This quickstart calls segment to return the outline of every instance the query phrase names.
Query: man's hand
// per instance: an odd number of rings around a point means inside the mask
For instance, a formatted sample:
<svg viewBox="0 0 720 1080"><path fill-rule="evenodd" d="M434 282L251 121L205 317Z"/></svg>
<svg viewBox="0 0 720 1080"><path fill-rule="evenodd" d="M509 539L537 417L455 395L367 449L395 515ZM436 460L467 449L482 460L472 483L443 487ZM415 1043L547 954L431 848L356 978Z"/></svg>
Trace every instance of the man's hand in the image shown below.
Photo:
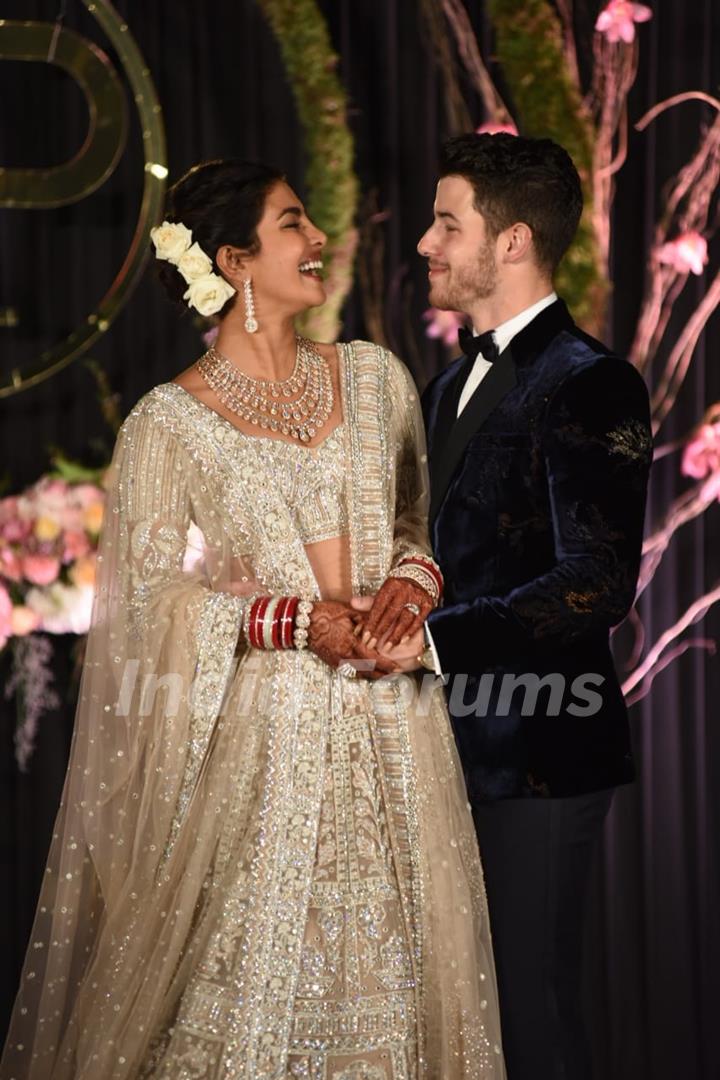
<svg viewBox="0 0 720 1080"><path fill-rule="evenodd" d="M425 648L425 639L422 625L414 634L405 637L403 641L393 647L381 644L379 651L382 657L392 660L396 665L396 671L407 672L416 670L422 666L419 658ZM375 600L374 596L359 596L351 598L351 607L358 612L369 612L372 608ZM363 626L360 622L357 626Z"/></svg>
<svg viewBox="0 0 720 1080"><path fill-rule="evenodd" d="M382 650L381 657L390 659L395 663L397 672L410 672L418 669L422 666L419 658L425 648L424 634L422 628L404 642L391 648Z"/></svg>
<svg viewBox="0 0 720 1080"><path fill-rule="evenodd" d="M405 641L418 633L434 605L428 592L412 580L401 578L387 578L376 595L360 630L362 643L373 650L378 646L384 651ZM366 596L350 600L354 610L368 611ZM407 606L412 605L418 609L417 614Z"/></svg>
<svg viewBox="0 0 720 1080"><path fill-rule="evenodd" d="M342 663L358 660L358 674L369 679L378 679L389 673L400 670L395 661L387 656L381 656L377 651L366 646L355 634L355 627L360 616L349 606L337 601L319 601L314 603L308 628L308 647L321 659L335 669Z"/></svg>

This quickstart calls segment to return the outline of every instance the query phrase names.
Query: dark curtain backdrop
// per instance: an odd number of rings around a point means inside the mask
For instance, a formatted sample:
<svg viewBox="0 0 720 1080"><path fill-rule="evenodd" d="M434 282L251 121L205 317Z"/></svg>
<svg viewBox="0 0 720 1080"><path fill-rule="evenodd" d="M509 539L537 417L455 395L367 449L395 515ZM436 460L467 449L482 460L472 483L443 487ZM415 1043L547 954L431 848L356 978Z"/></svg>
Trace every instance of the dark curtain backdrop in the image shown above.
<svg viewBox="0 0 720 1080"><path fill-rule="evenodd" d="M720 995L718 843L718 789L720 778L720 683L717 660L704 651L691 650L658 676L650 695L631 711L640 782L617 792L593 881L587 994L592 1017L598 1080L714 1080L720 1077L720 1039L716 1032ZM446 134L442 84L429 52L418 0L322 0L348 91L363 193L377 192L377 207L389 214L382 228L389 336L422 383L448 358L423 335L424 275L414 247L430 216L439 139ZM171 179L202 158L226 155L259 157L281 165L302 193L303 143L276 44L252 0L205 5L181 0L156 0L151 4L118 3L154 75L167 126ZM0 305L17 309L19 326L0 329L0 363L5 373L74 327L104 292L128 246L141 194L141 136L134 116L127 151L112 179L83 203L53 211L0 211ZM3 711L1 849L4 1014L10 1009L63 778L72 724L71 700L43 721L29 774L18 775L12 757L13 704L0 703ZM694 149L702 106L686 105L660 119L643 135L631 132L628 161L619 178L613 250L614 297L607 336L621 353L631 340L643 286L645 260L664 185ZM0 403L0 467L13 491L45 470L52 445L86 458L110 448L113 438L100 420L92 378L80 362L46 384ZM45 65L0 64L0 166L58 163L77 149L85 133L86 115L80 92L67 77ZM655 0L655 20L639 29L642 47L639 77L630 99L633 119L665 96L693 88L716 93L720 79L720 9L715 0ZM198 331L166 304L151 269L93 357L102 363L125 414L145 391L193 361L201 349ZM719 508L679 532L641 609L651 641L720 576ZM716 315L702 340L674 414L662 430L661 442L684 435L711 401L720 400L719 327ZM654 524L684 484L675 454L659 463L654 472L647 520ZM58 5L50 0L0 0L0 18L53 18ZM108 46L79 0L68 0L67 25ZM367 334L358 289L347 304L344 337ZM492 53L492 36L482 2L467 0L485 55ZM587 43L599 3L576 0L576 19ZM706 279L697 278L677 306L676 328L700 296ZM716 608L695 630L698 637L720 639L720 612ZM56 664L60 684L69 681L70 642L59 640ZM478 101L468 89L468 102L477 124L483 120ZM717 269L718 244L712 245L710 270Z"/></svg>

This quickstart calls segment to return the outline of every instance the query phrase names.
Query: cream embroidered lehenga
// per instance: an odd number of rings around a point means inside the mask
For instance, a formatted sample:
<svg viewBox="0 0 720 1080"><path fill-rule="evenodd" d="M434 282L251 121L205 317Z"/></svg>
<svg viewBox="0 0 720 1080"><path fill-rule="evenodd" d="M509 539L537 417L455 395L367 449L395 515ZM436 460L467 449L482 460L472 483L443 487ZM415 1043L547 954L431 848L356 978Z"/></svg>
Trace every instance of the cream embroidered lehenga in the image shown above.
<svg viewBox="0 0 720 1080"><path fill-rule="evenodd" d="M341 526L350 536L353 592L376 592L393 563L410 550L426 550L426 470L416 390L404 367L388 351L357 342L339 347L344 424L315 449L245 435L174 382L158 386L140 401L123 426L114 455L94 611L67 780L1 1074L19 1080L213 1080L217 1078L333 1080L496 1080L504 1076L490 932L474 831L440 687L418 695L418 682L405 676L375 683L342 677L309 652L257 652L237 641L243 597L227 590L230 582L271 593L320 597L304 545L307 524ZM205 563L191 571L184 560L190 522L205 536Z"/></svg>

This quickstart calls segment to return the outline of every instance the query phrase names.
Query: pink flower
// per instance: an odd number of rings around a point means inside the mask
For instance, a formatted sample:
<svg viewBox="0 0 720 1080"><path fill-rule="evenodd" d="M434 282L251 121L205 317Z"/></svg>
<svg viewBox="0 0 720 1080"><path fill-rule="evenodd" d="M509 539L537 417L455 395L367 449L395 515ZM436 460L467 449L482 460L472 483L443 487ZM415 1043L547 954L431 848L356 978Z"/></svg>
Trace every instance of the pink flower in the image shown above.
<svg viewBox="0 0 720 1080"><path fill-rule="evenodd" d="M9 547L0 547L0 574L9 580L14 582L18 582L22 580L22 565L21 560L17 553Z"/></svg>
<svg viewBox="0 0 720 1080"><path fill-rule="evenodd" d="M62 527L56 518L43 515L36 519L33 531L36 538L41 544L52 545L62 533Z"/></svg>
<svg viewBox="0 0 720 1080"><path fill-rule="evenodd" d="M63 545L62 562L68 563L87 555L91 548L90 542L85 531L66 531L63 537Z"/></svg>
<svg viewBox="0 0 720 1080"><path fill-rule="evenodd" d="M12 633L12 627L11 622L13 605L9 594L6 588L0 583L0 650L4 647L8 639Z"/></svg>
<svg viewBox="0 0 720 1080"><path fill-rule="evenodd" d="M22 561L22 568L23 576L34 585L47 586L56 580L60 571L60 560L54 556L38 554L25 555Z"/></svg>
<svg viewBox="0 0 720 1080"><path fill-rule="evenodd" d="M503 123L485 122L476 129L476 133L481 134L492 134L505 133L516 136L520 133L514 123Z"/></svg>
<svg viewBox="0 0 720 1080"><path fill-rule="evenodd" d="M93 484L87 483L81 483L73 486L71 490L71 498L75 503L85 509L95 503L104 501L104 493L102 489Z"/></svg>
<svg viewBox="0 0 720 1080"><path fill-rule="evenodd" d="M95 501L84 508L82 521L84 528L89 532L95 534L99 534L102 525L104 514L104 501Z"/></svg>
<svg viewBox="0 0 720 1080"><path fill-rule="evenodd" d="M69 576L73 584L80 586L88 585L93 586L95 581L96 571L96 555L93 553L89 555L78 559L71 568L69 572Z"/></svg>
<svg viewBox="0 0 720 1080"><path fill-rule="evenodd" d="M30 514L34 517L46 515L50 517L60 517L68 502L69 492L69 486L64 480L53 478L43 477L32 487L20 496L19 501L23 515Z"/></svg>
<svg viewBox="0 0 720 1080"><path fill-rule="evenodd" d="M22 517L20 511L20 499L15 496L10 496L0 500L0 537L9 543L22 543L32 530L32 521Z"/></svg>
<svg viewBox="0 0 720 1080"><path fill-rule="evenodd" d="M660 263L673 266L677 272L682 273L692 272L697 275L701 274L708 260L706 239L696 231L690 231L679 236L674 240L664 244L658 249L657 256Z"/></svg>
<svg viewBox="0 0 720 1080"><path fill-rule="evenodd" d="M441 339L446 346L450 347L457 346L458 329L465 324L466 318L463 314L457 312L430 308L423 313L423 317L428 324L425 330L427 337L434 339Z"/></svg>
<svg viewBox="0 0 720 1080"><path fill-rule="evenodd" d="M686 446L682 456L681 471L683 475L696 479L701 479L713 473L720 475L720 421L713 424L702 424L694 437Z"/></svg>
<svg viewBox="0 0 720 1080"><path fill-rule="evenodd" d="M30 608L25 605L18 605L13 608L11 616L11 627L13 636L25 636L38 628L40 624L40 617Z"/></svg>
<svg viewBox="0 0 720 1080"><path fill-rule="evenodd" d="M645 5L632 2L628 0L611 0L598 16L594 29L606 36L609 42L616 43L622 40L627 43L632 43L635 37L635 23L641 23L650 20L653 15L652 10Z"/></svg>

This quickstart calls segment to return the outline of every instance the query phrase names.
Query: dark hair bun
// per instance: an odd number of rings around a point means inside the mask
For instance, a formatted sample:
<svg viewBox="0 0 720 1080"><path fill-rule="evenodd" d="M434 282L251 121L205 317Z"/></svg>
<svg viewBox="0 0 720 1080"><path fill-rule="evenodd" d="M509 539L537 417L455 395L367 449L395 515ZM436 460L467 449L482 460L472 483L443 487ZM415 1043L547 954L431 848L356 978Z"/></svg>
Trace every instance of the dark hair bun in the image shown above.
<svg viewBox="0 0 720 1080"><path fill-rule="evenodd" d="M197 242L213 263L214 272L220 273L215 257L220 247L226 244L255 253L259 248L257 227L262 215L266 197L273 186L285 178L280 171L264 164L234 159L207 161L195 166L173 185L167 196L165 218L170 222L182 224L191 230L193 242ZM161 281L171 299L185 307L183 298L187 285L178 270L167 261L158 261L158 272ZM236 297L231 297L218 315L223 316L233 305Z"/></svg>

